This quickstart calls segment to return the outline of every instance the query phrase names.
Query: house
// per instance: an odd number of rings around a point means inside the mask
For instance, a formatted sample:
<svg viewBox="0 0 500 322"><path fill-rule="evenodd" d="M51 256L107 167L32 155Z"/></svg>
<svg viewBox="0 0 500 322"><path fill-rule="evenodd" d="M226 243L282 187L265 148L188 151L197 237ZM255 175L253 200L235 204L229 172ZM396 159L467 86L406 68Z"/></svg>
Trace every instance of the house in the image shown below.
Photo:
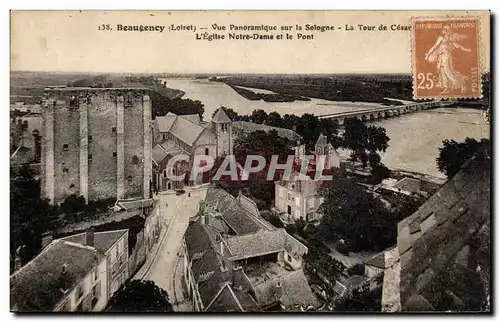
<svg viewBox="0 0 500 322"><path fill-rule="evenodd" d="M83 311L99 311L103 309L113 294L129 277L128 268L128 230L119 230L94 233L90 231L54 240L47 246L30 262L12 274L10 278L11 310L19 312Z"/></svg>
<svg viewBox="0 0 500 322"><path fill-rule="evenodd" d="M292 173L288 179L275 182L275 202L274 209L280 216L284 223L293 223L299 219L309 221L322 218L318 210L323 201L323 198L318 195L318 189L322 182L313 180L310 176L311 172L314 173L319 162L324 158L324 162L323 169L340 168L340 157L331 144L327 142L326 137L321 133L316 143L315 150L315 158L308 164L307 171L308 176L301 177L299 172ZM302 144L295 148L295 164L300 168L305 152L305 148Z"/></svg>
<svg viewBox="0 0 500 322"><path fill-rule="evenodd" d="M207 192L206 200L202 202L198 218L190 224L184 237L184 276L186 285L196 311L230 312L273 310L289 309L299 306L304 307L319 307L319 301L312 292L302 269L302 258L307 252L307 247L288 234L284 229L277 229L261 217L255 204L249 199L241 195L236 198L221 189L210 187Z"/></svg>
<svg viewBox="0 0 500 322"><path fill-rule="evenodd" d="M382 183L378 185L377 189L379 188L411 196L417 194L426 197L428 196L428 193L422 189L422 180L417 179L409 177L405 177L399 180L393 179L385 179Z"/></svg>
<svg viewBox="0 0 500 322"><path fill-rule="evenodd" d="M320 214L317 213L319 206L323 203L323 198L318 195L318 190L320 182L314 180L307 176L305 179L299 179L300 173L295 172L290 175L290 180L282 180L275 182L275 203L274 207L278 212L285 222L295 222L295 220L302 219L308 221L320 218Z"/></svg>
<svg viewBox="0 0 500 322"><path fill-rule="evenodd" d="M490 153L488 147L483 147L469 160L455 176L446 183L433 195L412 215L398 223L397 245L394 250L395 262L384 270L382 301L382 311L390 312L403 311L490 311L490 285L490 186L491 182L490 165Z"/></svg>

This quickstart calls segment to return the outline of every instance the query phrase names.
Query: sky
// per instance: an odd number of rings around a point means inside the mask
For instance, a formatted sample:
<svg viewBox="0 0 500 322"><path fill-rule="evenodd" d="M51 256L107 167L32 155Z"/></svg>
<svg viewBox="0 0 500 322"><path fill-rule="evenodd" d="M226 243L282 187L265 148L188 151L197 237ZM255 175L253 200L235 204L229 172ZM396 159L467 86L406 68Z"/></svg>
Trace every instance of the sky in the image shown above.
<svg viewBox="0 0 500 322"><path fill-rule="evenodd" d="M411 73L411 32L407 30L390 30L392 25L411 26L411 17L452 15L457 16L479 16L481 20L482 62L483 71L489 70L490 35L489 12L389 11L225 11L13 11L11 15L11 69L37 71L174 73L371 73ZM253 31L218 31L217 35L226 35L225 40L196 40L204 32L213 33L213 24L229 28L229 24L238 25L272 25L278 28L274 35L282 34L285 39L287 33L293 36L293 40L229 40L228 33L253 35ZM164 32L155 31L139 32L117 30L119 23L123 26L165 26ZM294 27L308 25L335 26L335 31L299 31ZM167 31L171 25L193 28L197 30ZM313 35L314 39L297 39L298 33ZM375 26L375 30L359 30L359 25ZM293 26L292 31L281 31L281 26ZM108 25L114 30L99 30L99 26ZM380 24L388 26L387 32L378 30ZM355 29L347 32L347 25Z"/></svg>

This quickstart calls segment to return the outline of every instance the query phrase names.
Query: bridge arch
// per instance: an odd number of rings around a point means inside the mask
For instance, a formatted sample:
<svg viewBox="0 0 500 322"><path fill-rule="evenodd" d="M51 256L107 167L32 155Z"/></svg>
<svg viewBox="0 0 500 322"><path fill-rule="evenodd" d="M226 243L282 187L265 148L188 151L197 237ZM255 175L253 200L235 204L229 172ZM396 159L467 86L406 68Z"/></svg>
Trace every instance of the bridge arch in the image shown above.
<svg viewBox="0 0 500 322"><path fill-rule="evenodd" d="M374 115L375 114L370 114L370 121L374 121L376 119Z"/></svg>
<svg viewBox="0 0 500 322"><path fill-rule="evenodd" d="M362 115L361 118L362 122L366 122L367 120L367 119L366 115Z"/></svg>

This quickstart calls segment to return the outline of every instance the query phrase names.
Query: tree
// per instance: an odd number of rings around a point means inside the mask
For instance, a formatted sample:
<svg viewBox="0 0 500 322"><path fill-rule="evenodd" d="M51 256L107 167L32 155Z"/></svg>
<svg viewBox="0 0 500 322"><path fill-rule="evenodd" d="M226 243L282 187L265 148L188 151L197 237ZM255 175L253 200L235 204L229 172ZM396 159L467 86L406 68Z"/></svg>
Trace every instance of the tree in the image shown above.
<svg viewBox="0 0 500 322"><path fill-rule="evenodd" d="M204 105L198 100L194 101L190 99L186 99L178 98L170 99L159 93L151 90L150 94L152 107L152 112L154 117L159 116L163 116L171 112L177 115L197 114L202 118L204 111Z"/></svg>
<svg viewBox="0 0 500 322"><path fill-rule="evenodd" d="M320 229L323 236L328 240L336 242L343 238L351 247L354 251L369 250L380 250L392 245L396 242L397 232L397 223L393 220L390 212L381 201L350 178L341 170L334 170L330 172L334 178L330 181L325 181L319 190L320 195L324 197L324 201L321 206L321 210L324 215L321 221Z"/></svg>
<svg viewBox="0 0 500 322"><path fill-rule="evenodd" d="M247 135L238 137L235 141L234 148L234 155L238 164L244 167L247 155L260 155L266 160L266 164L263 170L256 173L251 173L248 180L238 181L221 180L216 182L217 186L235 195L241 190L246 196L251 195L255 200L260 209L269 209L274 201L275 190L274 181L278 179L283 170L276 171L273 180L267 180L267 176L271 159L273 155L278 155L278 163L283 164L286 162L288 156L293 154L290 148L292 144L287 138L279 137L276 131L264 132L266 131L255 131ZM213 176L222 162L219 158L215 160L212 175Z"/></svg>
<svg viewBox="0 0 500 322"><path fill-rule="evenodd" d="M483 139L479 142L472 138L467 137L464 142L460 143L454 140L443 140L443 147L439 148L439 155L436 160L439 171L443 172L448 178L452 178L461 168L464 163L483 145L489 145L490 141L487 139Z"/></svg>
<svg viewBox="0 0 500 322"><path fill-rule="evenodd" d="M11 259L16 258L16 249L21 248L24 250L19 254L21 260L21 264L25 264L35 256L40 250L42 235L47 231L55 228L55 221L58 217L58 213L55 207L50 205L47 199L42 199L40 193L40 182L35 177L28 165L24 165L19 169L10 168L10 251ZM14 265L12 260L11 265Z"/></svg>
<svg viewBox="0 0 500 322"><path fill-rule="evenodd" d="M259 124L263 124L267 119L268 117L267 113L263 110L262 109L258 109L253 111L251 117L250 117L252 122Z"/></svg>
<svg viewBox="0 0 500 322"><path fill-rule="evenodd" d="M82 196L77 196L73 194L69 196L68 196L60 206L61 212L67 214L74 214L85 210L85 208L86 202L84 197Z"/></svg>
<svg viewBox="0 0 500 322"><path fill-rule="evenodd" d="M369 162L371 167L377 166L380 162L379 152L385 152L388 147L389 138L386 133L386 131L383 127L373 126L368 126L358 119L353 118L345 120L345 133L344 131L342 146L352 151L351 155L354 161L360 161L365 168Z"/></svg>
<svg viewBox="0 0 500 322"><path fill-rule="evenodd" d="M134 280L132 281L128 281L113 295L108 304L106 311L111 312L173 312L172 306L169 301L167 292L158 286L152 281L144 281Z"/></svg>

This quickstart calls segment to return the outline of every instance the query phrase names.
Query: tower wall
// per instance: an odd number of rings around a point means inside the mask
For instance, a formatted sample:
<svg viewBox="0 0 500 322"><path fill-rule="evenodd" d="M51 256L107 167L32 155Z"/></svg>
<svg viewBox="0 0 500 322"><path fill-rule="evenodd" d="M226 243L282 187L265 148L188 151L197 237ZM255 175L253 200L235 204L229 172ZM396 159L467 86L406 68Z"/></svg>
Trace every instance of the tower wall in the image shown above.
<svg viewBox="0 0 500 322"><path fill-rule="evenodd" d="M149 189L151 177L151 105L145 90L134 89L63 88L47 90L43 113L43 131L47 134L42 137L42 194L55 203L59 203L72 194L85 196L86 201L113 198L140 198L149 197ZM128 100L132 104L124 104Z"/></svg>

